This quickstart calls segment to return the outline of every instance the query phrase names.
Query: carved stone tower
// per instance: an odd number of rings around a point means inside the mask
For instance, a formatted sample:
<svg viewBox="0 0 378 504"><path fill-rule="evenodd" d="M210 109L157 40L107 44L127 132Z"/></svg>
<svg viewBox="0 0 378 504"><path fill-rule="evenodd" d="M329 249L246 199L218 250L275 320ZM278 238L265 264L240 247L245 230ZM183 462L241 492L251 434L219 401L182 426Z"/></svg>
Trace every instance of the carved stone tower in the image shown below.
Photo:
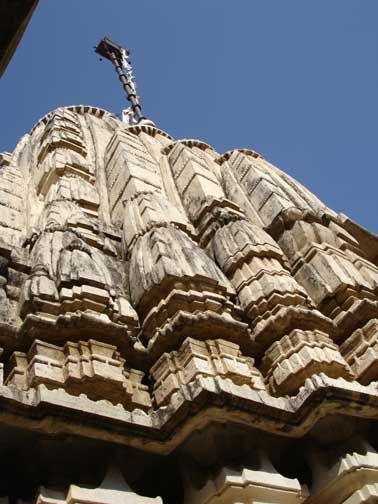
<svg viewBox="0 0 378 504"><path fill-rule="evenodd" d="M60 108L44 116L18 144L14 152L0 155L0 343L2 351L0 394L0 503L5 504L132 504L141 503L188 504L350 504L378 502L378 242L378 238L342 214L330 210L309 191L252 150L239 149L220 154L200 140L177 140L147 122L127 126L107 111L87 106Z"/></svg>

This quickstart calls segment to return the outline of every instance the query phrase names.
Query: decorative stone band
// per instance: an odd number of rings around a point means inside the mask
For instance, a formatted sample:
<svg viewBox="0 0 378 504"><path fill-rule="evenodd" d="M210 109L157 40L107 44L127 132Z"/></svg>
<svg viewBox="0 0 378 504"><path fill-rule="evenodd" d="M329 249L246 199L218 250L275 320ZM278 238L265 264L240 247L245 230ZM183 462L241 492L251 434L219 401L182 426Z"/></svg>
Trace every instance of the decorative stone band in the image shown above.
<svg viewBox="0 0 378 504"><path fill-rule="evenodd" d="M77 485L70 485L67 493L56 491L43 487L40 488L35 501L32 503L23 503L26 504L115 504L163 504L161 497L152 498L141 496L132 491L128 484L125 481L120 471L117 467L110 467L101 485L97 488L89 488Z"/></svg>
<svg viewBox="0 0 378 504"><path fill-rule="evenodd" d="M310 461L313 477L311 494L305 504L323 504L327 502L334 504L358 504L378 502L378 455L375 449L365 440L357 438L352 438L330 451L325 448L310 446L307 457Z"/></svg>
<svg viewBox="0 0 378 504"><path fill-rule="evenodd" d="M294 397L275 397L263 390L255 390L246 385L237 385L226 379L218 377L199 377L173 394L168 405L146 413L139 409L129 411L120 404L114 405L106 400L91 401L84 393L77 397L67 393L63 388L51 390L43 384L25 391L21 390L14 385L0 386L1 425L10 425L38 432L42 429L45 434L71 434L79 429L82 436L143 449L162 455L170 453L180 446L190 433L203 429L214 423L227 421L241 428L255 428L259 431L289 438L300 438L307 434L324 417L339 415L344 419L352 416L364 419L375 418L378 414L377 383L365 387L357 382L348 382L341 378L335 379L322 374L311 376ZM41 428L40 422L41 414L46 420ZM88 421L83 424L83 414ZM205 406L206 414L201 413Z"/></svg>
<svg viewBox="0 0 378 504"><path fill-rule="evenodd" d="M378 483L373 483L371 484L365 484L362 488L358 490L347 499L345 500L343 504L368 504L378 502Z"/></svg>
<svg viewBox="0 0 378 504"><path fill-rule="evenodd" d="M261 504L299 504L305 501L308 494L308 489L302 487L297 479L289 478L285 477L277 472L272 465L266 463L264 467L258 470L248 468L236 469L225 467L220 472L215 478L207 482L203 488L196 490L191 488L187 489L186 497L183 504L248 504L252 503Z"/></svg>
<svg viewBox="0 0 378 504"><path fill-rule="evenodd" d="M190 148L195 147L196 147L204 151L209 150L214 151L214 150L211 146L204 142L200 140L194 139L179 139L181 140L176 140L172 142L162 149L162 153L166 155L168 155L177 145L181 144L186 146Z"/></svg>
<svg viewBox="0 0 378 504"><path fill-rule="evenodd" d="M144 192L139 194L134 198L124 202L123 242L125 256L129 255L137 239L153 228L171 225L181 229L192 238L196 237L193 227L188 220L185 214L173 205L161 194L152 192Z"/></svg>
<svg viewBox="0 0 378 504"><path fill-rule="evenodd" d="M160 135L170 140L173 140L173 137L172 137L166 132L150 124L147 124L142 122L139 124L130 126L126 128L128 132L130 132L137 135L142 132L153 137Z"/></svg>
<svg viewBox="0 0 378 504"><path fill-rule="evenodd" d="M304 287L320 311L333 320L338 330L337 340L343 340L370 318L375 318L378 313L378 302L376 293L378 276L378 269L371 263L367 269L362 259L357 260L355 254L345 248L342 241L335 231L317 223L310 223L301 221L295 223L291 230L285 231L278 242L281 247L291 262L293 274L298 283Z"/></svg>
<svg viewBox="0 0 378 504"><path fill-rule="evenodd" d="M128 409L139 408L145 410L151 409L151 402L148 387L141 383L143 376L142 372L125 366L125 360L121 358L115 346L92 340L85 342L81 341L77 343L67 342L62 348L36 339L27 354L20 352L14 352L7 365L6 383L24 390L37 387L41 383L50 388L62 388L70 394L77 395L84 393L93 400L107 399L115 404L122 404Z"/></svg>
<svg viewBox="0 0 378 504"><path fill-rule="evenodd" d="M340 351L350 366L359 382L363 384L367 384L378 380L378 319L372 319L363 327L354 331L350 337L340 346Z"/></svg>
<svg viewBox="0 0 378 504"><path fill-rule="evenodd" d="M225 162L229 160L233 153L238 152L243 154L247 156L250 156L254 158L262 158L262 155L255 151L250 149L241 148L239 149L234 149L227 151L215 160L219 165L221 165Z"/></svg>
<svg viewBox="0 0 378 504"><path fill-rule="evenodd" d="M265 353L260 370L264 375L272 393L280 395L294 395L304 383L306 379L316 374L323 373L335 378L342 377L350 380L354 380L354 374L340 353L338 348L327 335L317 330L312 331L294 330L288 335L273 344Z"/></svg>
<svg viewBox="0 0 378 504"><path fill-rule="evenodd" d="M48 153L60 148L71 150L86 158L87 154L87 151L80 126L75 114L65 109L63 112L57 112L50 117L40 141L40 149L38 155L38 163L42 162Z"/></svg>
<svg viewBox="0 0 378 504"><path fill-rule="evenodd" d="M164 354L151 368L151 373L154 383L153 394L157 406L168 404L173 393L181 389L182 385L187 386L199 376L217 376L227 379L238 385L247 385L256 390L264 390L265 388L261 375L254 366L253 358L243 356L240 351L239 346L228 341L219 339L215 340L199 341L192 338L187 338L178 351Z"/></svg>
<svg viewBox="0 0 378 504"><path fill-rule="evenodd" d="M243 349L250 344L247 324L240 320L240 309L233 303L234 289L221 271L202 249L197 246L183 231L170 226L154 228L138 238L132 250L129 271L131 298L141 320L142 333L148 347L153 363L163 352L177 349L186 337L193 334L199 339L204 339L224 337L240 344Z"/></svg>
<svg viewBox="0 0 378 504"><path fill-rule="evenodd" d="M124 129L118 129L114 133L106 149L105 160L105 169L111 215L113 222L122 226L124 209L123 208L124 201L131 199L141 192L145 191L162 192L163 184L158 167L154 159L141 140L135 135Z"/></svg>

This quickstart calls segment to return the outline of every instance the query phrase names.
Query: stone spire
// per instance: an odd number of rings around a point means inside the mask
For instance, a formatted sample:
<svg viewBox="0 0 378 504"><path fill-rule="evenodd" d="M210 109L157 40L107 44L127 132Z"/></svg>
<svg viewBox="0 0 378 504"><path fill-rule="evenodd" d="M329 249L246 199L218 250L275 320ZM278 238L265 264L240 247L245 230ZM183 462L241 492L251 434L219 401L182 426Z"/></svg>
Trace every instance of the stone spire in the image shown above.
<svg viewBox="0 0 378 504"><path fill-rule="evenodd" d="M149 123L127 125L105 110L87 106L59 108L45 116L19 142L14 152L0 155L0 345L2 349L0 444L11 459L3 456L0 490L4 502L50 503L95 502L99 504L153 502L193 504L270 503L363 503L378 495L377 441L374 428L378 410L378 238L345 216L331 210L305 188L252 150L238 149L221 155L201 140L177 140ZM110 466L122 471L128 484L104 475ZM26 462L24 473L19 468L20 440Z"/></svg>

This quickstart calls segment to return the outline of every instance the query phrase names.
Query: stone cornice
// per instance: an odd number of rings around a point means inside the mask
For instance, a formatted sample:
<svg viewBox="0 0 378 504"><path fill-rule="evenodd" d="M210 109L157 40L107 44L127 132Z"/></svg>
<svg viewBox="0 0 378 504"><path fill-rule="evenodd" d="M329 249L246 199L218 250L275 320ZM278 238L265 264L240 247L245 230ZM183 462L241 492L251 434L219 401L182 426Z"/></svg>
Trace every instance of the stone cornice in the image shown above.
<svg viewBox="0 0 378 504"><path fill-rule="evenodd" d="M55 434L72 434L114 442L162 454L168 454L181 445L190 434L211 424L227 422L277 435L293 438L300 438L310 431L321 418L335 414L370 419L376 418L378 413L377 383L365 386L320 374L308 379L297 395L289 398L276 398L263 391L256 391L247 386L238 386L225 379L200 377L173 395L169 404L147 414L141 410L127 411L120 405L113 405L106 400L92 401L84 395L72 396L61 389L51 390L42 385L24 392L13 386L0 387L1 423L26 428L33 431Z"/></svg>

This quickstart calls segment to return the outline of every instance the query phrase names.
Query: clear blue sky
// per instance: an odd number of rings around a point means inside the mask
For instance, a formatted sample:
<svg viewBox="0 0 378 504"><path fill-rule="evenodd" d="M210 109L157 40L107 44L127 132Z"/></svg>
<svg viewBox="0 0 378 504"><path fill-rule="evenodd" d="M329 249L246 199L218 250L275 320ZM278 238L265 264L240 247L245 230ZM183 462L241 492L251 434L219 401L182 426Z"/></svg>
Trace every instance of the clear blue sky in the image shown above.
<svg viewBox="0 0 378 504"><path fill-rule="evenodd" d="M117 113L126 105L111 63L99 61L92 48L104 34L130 48L145 114L177 138L200 138L221 152L236 147L248 147L254 149L306 185L330 206L347 214L373 231L378 232L377 164L378 106L378 0L134 0L41 0L16 53L0 83L0 150L12 150L20 136L31 128L38 118L58 106L76 104L96 105Z"/></svg>

